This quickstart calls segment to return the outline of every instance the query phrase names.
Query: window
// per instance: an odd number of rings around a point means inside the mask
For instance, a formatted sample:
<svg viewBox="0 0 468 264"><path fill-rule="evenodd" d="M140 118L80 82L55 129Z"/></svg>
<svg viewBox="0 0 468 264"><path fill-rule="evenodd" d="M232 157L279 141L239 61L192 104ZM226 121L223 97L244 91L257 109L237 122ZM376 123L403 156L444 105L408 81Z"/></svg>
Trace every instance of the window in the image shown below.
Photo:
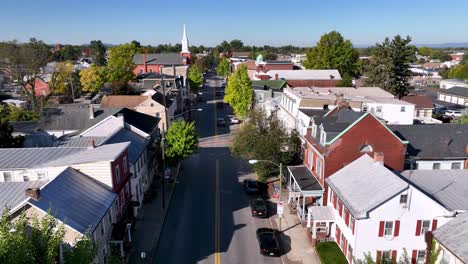
<svg viewBox="0 0 468 264"><path fill-rule="evenodd" d="M326 141L326 134L322 129L321 133L320 144L324 145Z"/></svg>
<svg viewBox="0 0 468 264"><path fill-rule="evenodd" d="M354 225L354 219L352 215L350 215L349 226L350 229L353 233Z"/></svg>
<svg viewBox="0 0 468 264"><path fill-rule="evenodd" d="M128 165L127 161L127 157L125 155L123 158L123 170L124 174L126 174L128 170L127 165L128 167L127 163Z"/></svg>
<svg viewBox="0 0 468 264"><path fill-rule="evenodd" d="M400 112L405 112L406 110L405 106L402 106Z"/></svg>
<svg viewBox="0 0 468 264"><path fill-rule="evenodd" d="M347 255L348 260L352 260L352 246L351 248L350 244L348 244L348 248L347 253L348 257ZM351 261L350 262L351 264Z"/></svg>
<svg viewBox="0 0 468 264"><path fill-rule="evenodd" d="M393 235L393 221L386 221L385 223L384 234L385 236L389 236Z"/></svg>
<svg viewBox="0 0 468 264"><path fill-rule="evenodd" d="M153 69L151 68L149 70L151 74L153 71Z"/></svg>
<svg viewBox="0 0 468 264"><path fill-rule="evenodd" d="M150 103L150 107L154 107L154 103Z"/></svg>
<svg viewBox="0 0 468 264"><path fill-rule="evenodd" d="M408 195L407 194L403 194L401 195L400 196L400 204L405 205L407 204Z"/></svg>
<svg viewBox="0 0 468 264"><path fill-rule="evenodd" d="M322 163L321 159L317 158L316 161L316 173L319 178L321 178L322 167Z"/></svg>
<svg viewBox="0 0 468 264"><path fill-rule="evenodd" d="M156 113L156 117L160 117L160 113Z"/></svg>
<svg viewBox="0 0 468 264"><path fill-rule="evenodd" d="M382 112L382 106L377 106L376 111L377 112Z"/></svg>
<svg viewBox="0 0 468 264"><path fill-rule="evenodd" d="M430 230L430 225L431 221L429 220L424 220L423 222L422 220L421 233L421 234L425 234L426 232Z"/></svg>
<svg viewBox="0 0 468 264"><path fill-rule="evenodd" d="M362 108L362 112L367 112L368 111L368 107L367 106L363 106Z"/></svg>
<svg viewBox="0 0 468 264"><path fill-rule="evenodd" d="M433 163L433 170L439 170L440 168L440 163Z"/></svg>
<svg viewBox="0 0 468 264"><path fill-rule="evenodd" d="M382 251L382 263L391 263L391 250L386 250L388 251Z"/></svg>
<svg viewBox="0 0 468 264"><path fill-rule="evenodd" d="M313 124L312 127L312 135L315 139L316 135L317 128L316 124Z"/></svg>
<svg viewBox="0 0 468 264"><path fill-rule="evenodd" d="M24 174L23 177L23 181L26 181L24 182L29 181L30 181L30 179L28 175L26 174Z"/></svg>
<svg viewBox="0 0 468 264"><path fill-rule="evenodd" d="M38 180L45 180L46 176L45 172L37 172L37 176Z"/></svg>
<svg viewBox="0 0 468 264"><path fill-rule="evenodd" d="M424 117L427 117L431 114L427 111L424 111L424 115L423 113Z"/></svg>
<svg viewBox="0 0 468 264"><path fill-rule="evenodd" d="M310 167L312 167L313 155L313 153L310 149L308 152L308 163Z"/></svg>
<svg viewBox="0 0 468 264"><path fill-rule="evenodd" d="M143 73L143 69L140 69L139 72L141 75Z"/></svg>
<svg viewBox="0 0 468 264"><path fill-rule="evenodd" d="M416 261L418 264L422 264L425 263L425 254L426 256L425 252L426 254L425 250L418 250L417 253L417 257Z"/></svg>
<svg viewBox="0 0 468 264"><path fill-rule="evenodd" d="M119 184L121 179L120 176L120 170L119 165L116 165L115 169L115 173L116 185L118 185Z"/></svg>
<svg viewBox="0 0 468 264"><path fill-rule="evenodd" d="M445 250L442 249L442 257L441 264L449 264L451 259L450 253L449 253Z"/></svg>
<svg viewBox="0 0 468 264"><path fill-rule="evenodd" d="M4 183L5 182L11 182L12 180L12 172L3 172Z"/></svg>
<svg viewBox="0 0 468 264"><path fill-rule="evenodd" d="M344 251L344 249L345 238L343 234L343 233L341 233L340 246Z"/></svg>
<svg viewBox="0 0 468 264"><path fill-rule="evenodd" d="M461 163L460 162L456 162L451 164L451 169L461 169Z"/></svg>
<svg viewBox="0 0 468 264"><path fill-rule="evenodd" d="M373 149L371 145L364 145L360 148L360 152L363 153L368 153L373 152Z"/></svg>

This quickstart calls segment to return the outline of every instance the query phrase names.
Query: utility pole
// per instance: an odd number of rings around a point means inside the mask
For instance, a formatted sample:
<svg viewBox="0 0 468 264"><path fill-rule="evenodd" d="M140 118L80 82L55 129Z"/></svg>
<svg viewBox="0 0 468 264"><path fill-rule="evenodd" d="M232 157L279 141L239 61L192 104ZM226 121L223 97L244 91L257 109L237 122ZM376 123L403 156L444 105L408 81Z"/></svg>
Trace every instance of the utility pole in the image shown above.
<svg viewBox="0 0 468 264"><path fill-rule="evenodd" d="M162 88L164 111L165 125L163 126L162 137L162 157L163 165L162 184L162 208L165 209L165 174L166 170L165 153L165 130L167 129L168 125L168 120L166 102L166 98L164 81L164 77L162 73L161 74L161 79L160 84Z"/></svg>
<svg viewBox="0 0 468 264"><path fill-rule="evenodd" d="M280 182L279 188L280 190L279 199L282 204L282 163L280 163L280 180L279 178ZM279 215L279 231L281 231L281 225L282 215Z"/></svg>

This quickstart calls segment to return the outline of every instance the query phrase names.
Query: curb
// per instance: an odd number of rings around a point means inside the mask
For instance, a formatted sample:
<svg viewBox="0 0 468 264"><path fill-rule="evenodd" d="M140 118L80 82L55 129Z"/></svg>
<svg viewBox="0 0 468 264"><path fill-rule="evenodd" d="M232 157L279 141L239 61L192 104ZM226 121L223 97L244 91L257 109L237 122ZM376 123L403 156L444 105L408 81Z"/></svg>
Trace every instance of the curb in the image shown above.
<svg viewBox="0 0 468 264"><path fill-rule="evenodd" d="M170 206L172 199L173 194L175 190L177 179L179 175L181 165L180 161L177 166L177 170L174 178L174 182L172 184L171 192L169 195L166 207L166 210L164 211L163 222L158 232L158 237L156 241L155 241L151 250L151 254L149 259L148 257L148 263L153 263L153 262L155 258L156 250L159 246L160 236L165 225L166 215L167 217L168 212L171 207Z"/></svg>

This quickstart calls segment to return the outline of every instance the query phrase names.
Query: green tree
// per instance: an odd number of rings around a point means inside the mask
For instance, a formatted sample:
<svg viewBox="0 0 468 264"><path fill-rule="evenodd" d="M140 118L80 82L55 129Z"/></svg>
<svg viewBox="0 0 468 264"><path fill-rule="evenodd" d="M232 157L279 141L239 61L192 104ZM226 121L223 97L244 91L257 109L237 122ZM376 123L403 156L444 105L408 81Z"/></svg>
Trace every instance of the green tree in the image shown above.
<svg viewBox="0 0 468 264"><path fill-rule="evenodd" d="M112 48L109 55L107 77L108 81L113 82L117 81L122 82L127 82L133 79L134 77L133 69L135 68L135 64L133 62L134 55L137 53L138 49L134 44L129 43L121 45Z"/></svg>
<svg viewBox="0 0 468 264"><path fill-rule="evenodd" d="M219 63L217 67L217 74L225 78L230 75L230 67L229 60L225 58L222 58L219 62Z"/></svg>
<svg viewBox="0 0 468 264"><path fill-rule="evenodd" d="M415 47L410 45L411 37L407 36L405 40L401 36L397 35L390 41L387 37L383 43L377 43L372 53L370 65L370 70L366 81L366 85L379 87L392 93L400 99L409 93L409 78L411 77L410 64L415 58Z"/></svg>
<svg viewBox="0 0 468 264"><path fill-rule="evenodd" d="M423 47L418 48L418 53L422 56L430 56L432 51L434 51L431 48L423 46Z"/></svg>
<svg viewBox="0 0 468 264"><path fill-rule="evenodd" d="M85 236L80 240L76 243L74 247L69 249L64 252L64 259L66 264L72 264L91 263L95 258L97 253L97 249L96 245L93 241L89 232L87 232Z"/></svg>
<svg viewBox="0 0 468 264"><path fill-rule="evenodd" d="M67 45L63 46L60 50L54 52L50 58L54 61L64 62L62 61L76 60L80 57L81 53L81 47L77 46Z"/></svg>
<svg viewBox="0 0 468 264"><path fill-rule="evenodd" d="M434 239L433 239L431 243L431 244L428 256L427 255L428 261L425 263L432 264L436 264L440 254L442 250L443 249L439 246L438 245L436 249L436 243Z"/></svg>
<svg viewBox="0 0 468 264"><path fill-rule="evenodd" d="M468 79L468 64L459 64L451 69L448 75L449 78L455 78L464 79Z"/></svg>
<svg viewBox="0 0 468 264"><path fill-rule="evenodd" d="M39 120L39 114L30 111L22 107L17 107L13 105L0 105L0 118L1 120L10 121L34 121Z"/></svg>
<svg viewBox="0 0 468 264"><path fill-rule="evenodd" d="M198 93L200 85L204 84L203 83L203 76L202 71L198 65L192 65L194 66L190 67L188 74L188 81L190 86L190 90L194 93Z"/></svg>
<svg viewBox="0 0 468 264"><path fill-rule="evenodd" d="M230 104L234 111L235 115L240 118L244 118L248 113L250 109L252 102L253 89L252 88L250 79L247 72L247 68L244 64L240 68L235 71L229 79L228 84L226 90L224 99L226 103Z"/></svg>
<svg viewBox="0 0 468 264"><path fill-rule="evenodd" d="M448 67L445 66L443 67L438 70L438 74L444 79L445 79L449 78L449 74L450 70Z"/></svg>
<svg viewBox="0 0 468 264"><path fill-rule="evenodd" d="M231 51L240 51L244 46L243 42L242 41L238 39L233 39L235 40L231 40L229 44Z"/></svg>
<svg viewBox="0 0 468 264"><path fill-rule="evenodd" d="M6 119L0 119L0 148L17 148L22 147L23 141L24 141L24 137L20 136L16 136L16 137L12 135L13 131L13 127L11 127ZM1 264L3 262L1 261L0 261Z"/></svg>
<svg viewBox="0 0 468 264"><path fill-rule="evenodd" d="M306 52L307 57L303 65L308 69L337 69L340 73L343 79L339 85L342 86L352 86L352 78L359 78L361 74L361 63L359 59L359 51L353 47L351 41L344 39L340 33L336 31L332 31L322 36L320 40L315 47Z"/></svg>
<svg viewBox="0 0 468 264"><path fill-rule="evenodd" d="M194 122L186 122L182 120L178 120L173 122L169 128L165 137L166 143L166 156L173 161L177 162L188 157L198 150L199 136L196 131Z"/></svg>
<svg viewBox="0 0 468 264"><path fill-rule="evenodd" d="M56 94L69 95L71 86L70 85L74 71L74 69L73 64L69 61L66 62L61 62L57 63L55 70L55 74L53 75L51 81L47 84L49 84L49 87L54 87L54 93Z"/></svg>
<svg viewBox="0 0 468 264"><path fill-rule="evenodd" d="M94 93L98 92L102 86L106 83L106 67L102 66L97 66L94 64L92 64L91 67L83 70L79 73L82 90L83 92Z"/></svg>
<svg viewBox="0 0 468 264"><path fill-rule="evenodd" d="M234 133L233 140L231 146L231 152L234 156L249 160L250 159L270 160L278 164L282 163L287 166L297 159L299 154L298 148L300 145L300 140L296 133L289 135L276 115L267 116L263 110L257 109L251 112L249 120L244 123L239 130ZM278 175L278 168L268 163L259 162L253 165L254 170L262 181L272 176Z"/></svg>
<svg viewBox="0 0 468 264"><path fill-rule="evenodd" d="M91 53L90 55L91 55L92 62L98 66L105 66L106 64L106 49L101 40L92 40L89 45Z"/></svg>
<svg viewBox="0 0 468 264"><path fill-rule="evenodd" d="M459 124L468 124L468 114L465 114L463 115L459 118L454 121L454 123Z"/></svg>

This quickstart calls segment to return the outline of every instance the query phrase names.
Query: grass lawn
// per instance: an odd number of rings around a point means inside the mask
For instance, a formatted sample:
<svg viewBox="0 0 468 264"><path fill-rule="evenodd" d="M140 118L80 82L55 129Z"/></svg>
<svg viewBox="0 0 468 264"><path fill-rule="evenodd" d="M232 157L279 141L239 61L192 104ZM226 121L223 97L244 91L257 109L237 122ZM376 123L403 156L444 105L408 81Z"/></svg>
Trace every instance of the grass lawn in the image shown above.
<svg viewBox="0 0 468 264"><path fill-rule="evenodd" d="M316 244L316 249L322 263L323 264L346 264L347 262L346 258L345 257L338 246L335 242L324 242Z"/></svg>

